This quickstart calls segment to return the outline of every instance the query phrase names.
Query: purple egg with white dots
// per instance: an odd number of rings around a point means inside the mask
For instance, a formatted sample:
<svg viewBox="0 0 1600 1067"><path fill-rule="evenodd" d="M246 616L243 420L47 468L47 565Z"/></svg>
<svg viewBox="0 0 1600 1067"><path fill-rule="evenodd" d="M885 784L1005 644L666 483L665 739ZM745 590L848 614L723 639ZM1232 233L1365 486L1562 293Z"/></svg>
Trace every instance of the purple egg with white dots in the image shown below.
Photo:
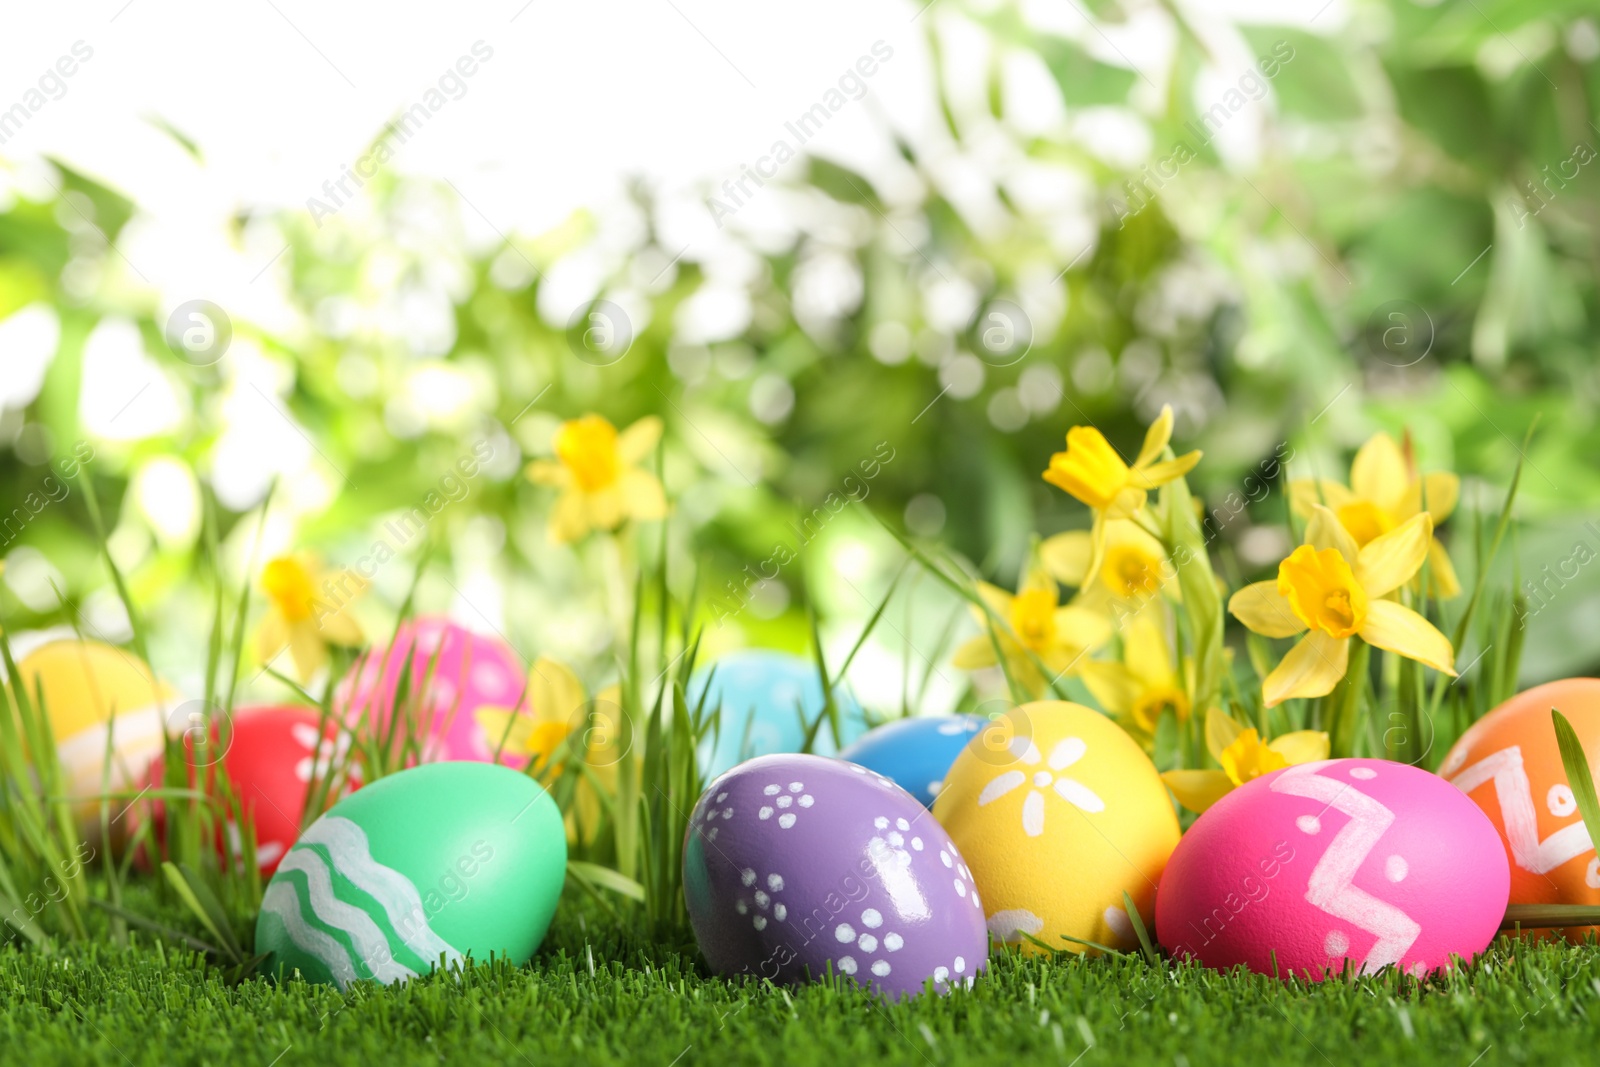
<svg viewBox="0 0 1600 1067"><path fill-rule="evenodd" d="M989 939L973 876L946 832L918 800L884 776L852 763L811 755L782 754L761 757L741 763L711 783L692 813L684 850L685 897L697 942L711 969L723 975L749 974L785 984L839 974L892 998L923 992L929 983L939 994L969 986L986 964Z"/></svg>

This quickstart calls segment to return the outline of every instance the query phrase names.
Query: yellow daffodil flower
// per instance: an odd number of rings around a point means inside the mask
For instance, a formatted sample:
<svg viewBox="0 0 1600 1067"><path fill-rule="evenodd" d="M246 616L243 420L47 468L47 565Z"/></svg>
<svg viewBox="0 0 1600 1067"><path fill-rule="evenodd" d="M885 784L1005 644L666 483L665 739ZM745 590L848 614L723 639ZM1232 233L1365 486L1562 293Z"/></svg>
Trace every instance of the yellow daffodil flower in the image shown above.
<svg viewBox="0 0 1600 1067"><path fill-rule="evenodd" d="M562 490L548 527L552 542L573 543L595 529L614 530L628 520L657 520L667 515L667 502L658 477L638 466L655 447L662 433L662 421L653 415L639 420L620 433L603 416L590 414L562 423L553 441L556 460L535 460L526 467L527 477L536 484L557 486Z"/></svg>
<svg viewBox="0 0 1600 1067"><path fill-rule="evenodd" d="M1170 708L1180 723L1189 717L1191 702L1171 652L1165 632L1165 621L1158 612L1145 612L1133 617L1124 628L1121 663L1092 661L1084 665L1083 678L1086 685L1104 710L1119 719L1131 734L1142 741L1152 739L1163 712Z"/></svg>
<svg viewBox="0 0 1600 1067"><path fill-rule="evenodd" d="M369 583L349 569L326 572L314 555L297 554L274 559L264 568L259 582L268 599L267 611L256 636L257 655L264 662L271 662L287 647L290 652L299 681L307 682L330 661L329 645L352 647L362 644L363 632L348 610L352 602L364 593Z"/></svg>
<svg viewBox="0 0 1600 1067"><path fill-rule="evenodd" d="M1129 518L1143 507L1148 491L1183 476L1199 462L1202 453L1195 450L1169 461L1160 458L1168 446L1173 428L1173 414L1169 404L1149 428L1141 451L1131 466L1124 461L1099 430L1091 426L1074 426L1066 434L1067 451L1053 454L1043 478L1094 509L1098 518Z"/></svg>
<svg viewBox="0 0 1600 1067"><path fill-rule="evenodd" d="M1095 555L1094 535L1087 531L1069 531L1052 536L1041 543L1039 553L1042 565L1058 582L1081 590L1078 602L1087 607L1104 608L1120 619L1135 614L1163 593L1181 601L1176 567L1171 563L1161 542L1131 520L1111 519L1103 524L1101 553L1094 574L1088 572Z"/></svg>
<svg viewBox="0 0 1600 1067"><path fill-rule="evenodd" d="M1460 481L1456 474L1442 471L1419 474L1408 436L1400 446L1388 434L1380 432L1368 440L1357 453L1350 471L1350 487L1327 479L1296 480L1290 484L1290 500L1297 512L1309 518L1316 504L1330 507L1359 548L1426 510L1436 528L1450 516L1459 499ZM1453 597L1461 592L1460 583L1446 549L1436 536L1428 544L1428 559L1433 586L1440 597Z"/></svg>
<svg viewBox="0 0 1600 1067"><path fill-rule="evenodd" d="M568 755L581 759L586 767L577 785L575 811L587 831L597 826L602 806L596 786L614 795L622 761L629 756L632 745L621 718L620 689L614 685L600 691L591 701L581 681L568 666L548 656L540 656L530 671L525 698L526 713L507 708L483 707L474 713L491 747L512 755L527 757L529 770L536 776L559 773L562 765L551 763L566 742ZM569 839L576 837L576 825L569 815L568 826Z"/></svg>
<svg viewBox="0 0 1600 1067"><path fill-rule="evenodd" d="M1330 508L1316 504L1307 530L1307 541L1281 563L1276 580L1253 583L1233 595L1228 610L1251 630L1272 638L1306 634L1264 680L1264 699L1268 708L1292 697L1326 696L1346 673L1350 639L1354 637L1453 675L1454 652L1449 640L1421 615L1389 597L1417 573L1428 553L1432 537L1432 517L1424 511L1360 547Z"/></svg>
<svg viewBox="0 0 1600 1067"><path fill-rule="evenodd" d="M1112 629L1105 615L1079 605L1060 605L1057 583L1040 568L1033 568L1025 577L1016 595L988 583L978 582L978 594L999 622L992 622L988 614L974 605L973 613L985 630L994 627L993 639L987 631L967 641L956 652L952 662L960 669L973 670L996 665L995 642L1000 646L1010 676L1032 694L1043 694L1051 679L1044 678L1031 657L1035 656L1054 677L1081 666L1091 651L1108 641Z"/></svg>
<svg viewBox="0 0 1600 1067"><path fill-rule="evenodd" d="M1253 779L1284 767L1324 759L1329 756L1329 738L1325 732L1308 730L1291 732L1264 742L1258 730L1244 726L1217 708L1211 708L1206 716L1205 733L1207 748L1222 769L1174 770L1163 773L1162 777L1180 804L1194 812L1203 813L1231 790Z"/></svg>

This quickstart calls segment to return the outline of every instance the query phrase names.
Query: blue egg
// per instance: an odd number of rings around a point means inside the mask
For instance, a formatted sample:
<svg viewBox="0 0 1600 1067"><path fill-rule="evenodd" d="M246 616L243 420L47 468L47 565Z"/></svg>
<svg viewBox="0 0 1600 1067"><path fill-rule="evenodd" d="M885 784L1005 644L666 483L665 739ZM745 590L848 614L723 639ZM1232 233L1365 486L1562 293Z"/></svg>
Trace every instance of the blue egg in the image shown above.
<svg viewBox="0 0 1600 1067"><path fill-rule="evenodd" d="M840 754L840 758L856 763L889 778L927 806L931 808L951 766L970 740L991 721L981 715L955 715L951 716L918 716L901 719L873 729L850 745Z"/></svg>
<svg viewBox="0 0 1600 1067"><path fill-rule="evenodd" d="M709 665L695 669L685 695L692 712L704 697L707 712L721 706L720 729L703 740L697 756L706 779L722 774L744 760L763 755L801 752L805 738L805 724L814 721L824 708L824 693L814 660L778 651L753 649L730 652ZM833 691L839 714L841 740L846 744L865 733L868 725L862 708L842 686ZM811 751L820 755L834 755L837 751L831 727L825 722L818 731Z"/></svg>

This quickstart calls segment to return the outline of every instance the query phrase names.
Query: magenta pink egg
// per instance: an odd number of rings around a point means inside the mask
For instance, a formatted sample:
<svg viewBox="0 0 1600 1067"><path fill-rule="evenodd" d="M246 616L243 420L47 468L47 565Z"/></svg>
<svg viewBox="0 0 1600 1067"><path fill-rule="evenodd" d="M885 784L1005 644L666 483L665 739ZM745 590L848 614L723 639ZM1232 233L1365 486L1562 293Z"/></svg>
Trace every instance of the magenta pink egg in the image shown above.
<svg viewBox="0 0 1600 1067"><path fill-rule="evenodd" d="M1479 808L1442 778L1412 766L1379 759L1347 758L1296 765L1249 782L1220 799L1183 836L1161 879L1156 906L1157 937L1174 954L1223 970L1242 964L1254 972L1319 979L1346 967L1368 975L1391 965L1416 976L1451 966L1453 956L1470 959L1490 944L1507 907L1511 872L1497 832Z"/></svg>
<svg viewBox="0 0 1600 1067"><path fill-rule="evenodd" d="M516 653L500 640L472 632L444 618L424 616L402 623L390 648L368 650L340 683L334 697L348 724L359 730L389 729L399 697L400 682L408 663L410 681L400 713L401 732L416 734L424 762L451 760L492 761L499 738L488 738L475 713L482 708L525 709L526 670ZM515 766L526 760L526 755L503 754L500 762Z"/></svg>

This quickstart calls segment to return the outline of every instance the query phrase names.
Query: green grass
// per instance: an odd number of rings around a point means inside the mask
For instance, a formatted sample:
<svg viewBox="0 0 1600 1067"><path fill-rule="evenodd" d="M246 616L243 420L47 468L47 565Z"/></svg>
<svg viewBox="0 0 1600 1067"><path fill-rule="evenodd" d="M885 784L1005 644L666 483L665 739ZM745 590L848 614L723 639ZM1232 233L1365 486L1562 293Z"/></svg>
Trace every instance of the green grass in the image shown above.
<svg viewBox="0 0 1600 1067"><path fill-rule="evenodd" d="M209 1063L247 1065L418 1063L685 1065L704 1063L798 1065L1043 1063L1208 1065L1406 1063L1456 1065L1587 1061L1600 1036L1600 957L1591 946L1500 942L1483 959L1449 978L1424 985L1395 976L1291 986L1260 976L1214 974L1192 966L1156 968L1139 957L1031 959L1002 955L971 992L889 1005L850 987L820 984L788 989L709 977L690 942L652 940L643 925L621 928L576 897L565 901L541 953L525 968L489 964L388 989L365 984L342 994L330 987L255 979L232 986L200 957L135 931L125 948L98 941L69 945L57 954L0 950L0 1061L39 1067L48 1064L156 1065Z"/></svg>

